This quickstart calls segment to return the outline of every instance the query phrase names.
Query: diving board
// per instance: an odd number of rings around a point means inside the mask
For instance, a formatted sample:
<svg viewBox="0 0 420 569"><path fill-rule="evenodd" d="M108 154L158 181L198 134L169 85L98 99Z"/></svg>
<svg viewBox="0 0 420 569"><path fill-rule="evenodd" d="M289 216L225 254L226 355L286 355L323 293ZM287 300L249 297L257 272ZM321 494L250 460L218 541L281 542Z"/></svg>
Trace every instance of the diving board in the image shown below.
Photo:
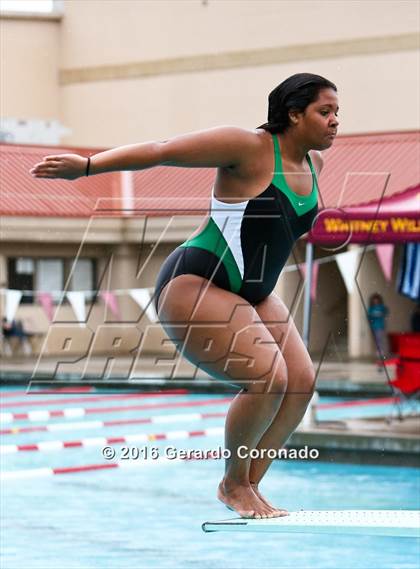
<svg viewBox="0 0 420 569"><path fill-rule="evenodd" d="M340 511L324 510L322 511L306 511L290 512L288 516L264 519L239 518L202 523L203 532L230 531L301 533L317 533L409 537L415 537L420 538L420 510L344 510Z"/></svg>

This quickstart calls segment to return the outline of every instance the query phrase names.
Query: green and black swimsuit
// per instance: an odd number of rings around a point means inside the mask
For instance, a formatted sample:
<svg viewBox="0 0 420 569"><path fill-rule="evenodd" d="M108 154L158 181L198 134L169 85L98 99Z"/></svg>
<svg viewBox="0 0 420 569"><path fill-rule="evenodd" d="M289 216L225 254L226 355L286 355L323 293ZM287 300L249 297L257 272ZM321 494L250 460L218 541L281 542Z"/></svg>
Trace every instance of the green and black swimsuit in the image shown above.
<svg viewBox="0 0 420 569"><path fill-rule="evenodd" d="M278 139L276 135L272 135L275 155L275 173L269 186L258 196L239 203L225 203L216 199L212 189L211 208L207 224L199 234L184 242L171 253L164 262L157 278L155 293L155 305L163 287L171 280L180 274L195 274L212 281L215 285L235 293L254 305L266 298L274 288L296 240L310 229L318 211L318 189L316 175L309 155L306 157L312 173L313 184L311 193L306 196L298 195L289 188L284 175Z"/></svg>

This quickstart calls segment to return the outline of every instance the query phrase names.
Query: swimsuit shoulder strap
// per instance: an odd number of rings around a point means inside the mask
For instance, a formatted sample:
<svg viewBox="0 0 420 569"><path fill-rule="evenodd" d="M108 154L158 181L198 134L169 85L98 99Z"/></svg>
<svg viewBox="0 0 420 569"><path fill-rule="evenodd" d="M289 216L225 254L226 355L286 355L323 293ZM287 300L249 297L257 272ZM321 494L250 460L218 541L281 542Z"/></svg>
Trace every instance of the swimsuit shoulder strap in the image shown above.
<svg viewBox="0 0 420 569"><path fill-rule="evenodd" d="M274 156L275 158L274 163L274 167L273 180L279 176L279 175L282 171L282 164L281 160L280 149L278 139L276 134L272 134L273 143L274 147Z"/></svg>
<svg viewBox="0 0 420 569"><path fill-rule="evenodd" d="M310 156L309 153L307 153L306 158L313 176L316 186L318 186L318 183L316 171L314 167Z"/></svg>

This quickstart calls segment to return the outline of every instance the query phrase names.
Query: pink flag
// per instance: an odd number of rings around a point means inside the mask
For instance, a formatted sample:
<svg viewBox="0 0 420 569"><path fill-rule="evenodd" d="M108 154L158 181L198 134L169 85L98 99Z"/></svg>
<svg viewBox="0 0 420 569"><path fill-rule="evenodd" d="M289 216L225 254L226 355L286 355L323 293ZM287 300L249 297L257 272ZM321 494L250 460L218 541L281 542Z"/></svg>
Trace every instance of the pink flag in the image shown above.
<svg viewBox="0 0 420 569"><path fill-rule="evenodd" d="M101 291L100 294L101 297L105 303L106 307L109 308L112 313L117 320L121 320L121 316L116 295L116 294L110 291Z"/></svg>
<svg viewBox="0 0 420 569"><path fill-rule="evenodd" d="M312 301L315 301L316 297L317 285L319 266L319 264L315 261L312 266L312 276L310 296ZM306 276L306 263L300 263L299 268L304 279Z"/></svg>
<svg viewBox="0 0 420 569"><path fill-rule="evenodd" d="M39 303L40 303L46 314L50 323L53 319L53 298L51 293L47 292L38 292L37 295L37 299Z"/></svg>
<svg viewBox="0 0 420 569"><path fill-rule="evenodd" d="M392 269L394 248L394 244L376 244L376 253L381 267L384 275L387 282L390 282L392 275Z"/></svg>

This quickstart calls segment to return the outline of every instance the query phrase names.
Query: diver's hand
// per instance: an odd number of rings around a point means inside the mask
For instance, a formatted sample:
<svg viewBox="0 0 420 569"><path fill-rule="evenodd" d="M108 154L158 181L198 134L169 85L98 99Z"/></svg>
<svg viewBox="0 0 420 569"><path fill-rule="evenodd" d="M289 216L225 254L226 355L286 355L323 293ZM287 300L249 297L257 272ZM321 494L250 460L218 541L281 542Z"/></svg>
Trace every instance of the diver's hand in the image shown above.
<svg viewBox="0 0 420 569"><path fill-rule="evenodd" d="M73 180L86 175L87 158L76 154L60 154L62 155L46 156L43 161L35 165L30 171L31 175L36 178L47 178L51 179L60 178L69 180Z"/></svg>

